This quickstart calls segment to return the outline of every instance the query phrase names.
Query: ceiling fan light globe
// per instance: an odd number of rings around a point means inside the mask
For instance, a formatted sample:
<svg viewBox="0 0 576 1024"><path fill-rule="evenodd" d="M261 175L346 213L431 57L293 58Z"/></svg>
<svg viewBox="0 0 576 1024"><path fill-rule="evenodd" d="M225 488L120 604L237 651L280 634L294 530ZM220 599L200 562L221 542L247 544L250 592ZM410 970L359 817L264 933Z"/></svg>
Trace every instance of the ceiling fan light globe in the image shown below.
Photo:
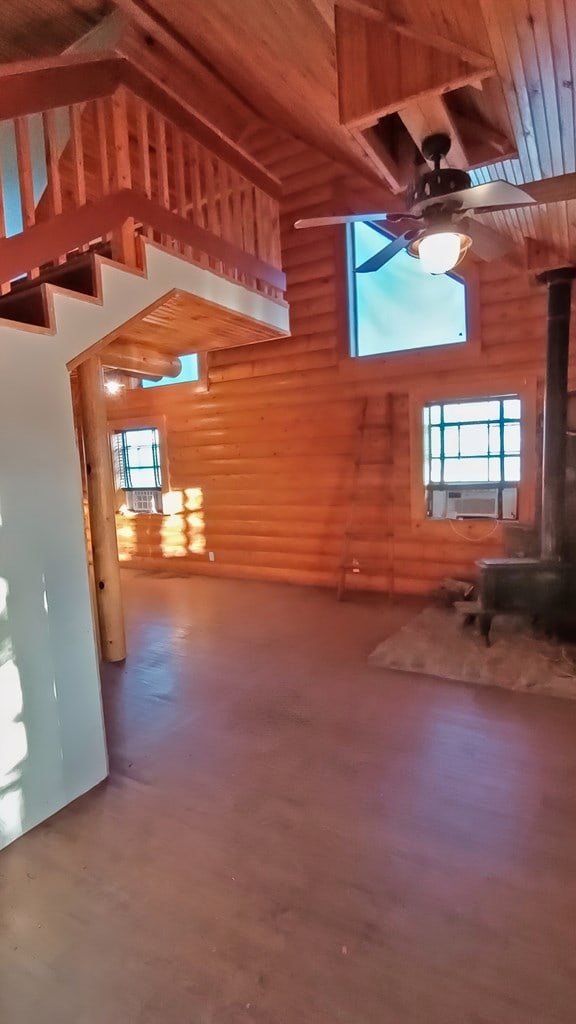
<svg viewBox="0 0 576 1024"><path fill-rule="evenodd" d="M418 245L418 254L424 271L433 274L442 274L450 271L458 264L470 245L468 237L455 232L433 232L420 239Z"/></svg>

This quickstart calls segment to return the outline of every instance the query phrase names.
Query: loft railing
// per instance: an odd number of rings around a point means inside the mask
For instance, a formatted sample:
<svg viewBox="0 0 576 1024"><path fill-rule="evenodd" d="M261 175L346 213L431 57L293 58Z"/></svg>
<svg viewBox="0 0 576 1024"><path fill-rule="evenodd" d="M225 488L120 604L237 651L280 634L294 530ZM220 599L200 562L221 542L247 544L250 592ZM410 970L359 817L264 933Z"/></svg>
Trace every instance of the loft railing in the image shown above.
<svg viewBox="0 0 576 1024"><path fill-rule="evenodd" d="M135 257L134 235L139 233L201 265L278 298L284 287L280 266L278 182L237 147L222 138L152 82L125 59L115 56L75 57L5 66L0 72L0 292L10 291L16 278L36 278L49 263L62 263L93 245L110 243L114 257L130 264ZM107 214L99 223L95 209ZM75 231L74 216L81 218Z"/></svg>

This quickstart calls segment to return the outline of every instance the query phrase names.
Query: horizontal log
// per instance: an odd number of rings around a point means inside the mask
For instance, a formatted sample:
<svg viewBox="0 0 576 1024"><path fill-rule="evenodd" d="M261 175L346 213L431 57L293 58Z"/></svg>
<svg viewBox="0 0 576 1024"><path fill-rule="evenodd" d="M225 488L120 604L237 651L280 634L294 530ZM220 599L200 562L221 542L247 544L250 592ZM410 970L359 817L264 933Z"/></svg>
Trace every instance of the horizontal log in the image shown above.
<svg viewBox="0 0 576 1024"><path fill-rule="evenodd" d="M316 303L321 299L328 296L334 300L334 308L336 308L336 292L337 286L333 275L326 275L325 277L294 284L289 280L286 295L286 299L292 305L297 306L298 303L307 303L310 301Z"/></svg>
<svg viewBox="0 0 576 1024"><path fill-rule="evenodd" d="M302 268L303 274L307 266L314 272L314 267L319 263L334 259L335 249L333 235L329 233L324 239L319 239L315 236L309 239L305 231L300 231L296 233L300 239L300 245L292 248L285 248L283 252L283 266L289 274Z"/></svg>
<svg viewBox="0 0 576 1024"><path fill-rule="evenodd" d="M134 343L125 342L119 343L113 342L100 351L101 360L103 365L110 368L147 377L164 377L175 378L182 372L182 363L178 357L170 356L160 350L155 350L149 346L140 346Z"/></svg>
<svg viewBox="0 0 576 1024"><path fill-rule="evenodd" d="M275 374L290 372L305 373L312 369L336 367L338 361L336 351L331 350L311 351L295 354L286 358L260 359L254 359L249 362L243 361L231 366L209 368L209 381L215 383L271 376Z"/></svg>
<svg viewBox="0 0 576 1024"><path fill-rule="evenodd" d="M335 349L335 340L333 335L329 333L304 335L266 342L260 342L256 353L253 345L244 346L233 349L221 349L215 350L210 359L211 367L223 367L249 362L255 358L266 359L291 357L300 353L324 350Z"/></svg>
<svg viewBox="0 0 576 1024"><path fill-rule="evenodd" d="M310 284L314 282L325 280L331 280L334 286L335 261L333 252L323 258L316 257L312 262L293 264L289 267L284 263L284 268L287 274L288 287L293 289L296 285L303 284Z"/></svg>
<svg viewBox="0 0 576 1024"><path fill-rule="evenodd" d="M504 298L497 301L484 302L481 309L481 323L483 328L492 325L500 324L507 325L510 321L541 320L544 324L546 316L546 294L543 289L542 293L527 294L520 300L514 301Z"/></svg>

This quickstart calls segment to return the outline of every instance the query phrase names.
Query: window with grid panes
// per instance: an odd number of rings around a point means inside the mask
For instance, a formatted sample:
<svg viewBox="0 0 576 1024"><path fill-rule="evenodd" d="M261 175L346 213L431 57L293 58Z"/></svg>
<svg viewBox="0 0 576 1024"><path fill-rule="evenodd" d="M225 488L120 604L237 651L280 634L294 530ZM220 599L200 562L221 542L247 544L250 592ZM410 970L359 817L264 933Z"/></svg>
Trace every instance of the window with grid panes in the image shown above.
<svg viewBox="0 0 576 1024"><path fill-rule="evenodd" d="M424 483L435 488L455 485L468 485L498 487L518 483L521 475L521 402L517 395L427 404L423 411L424 447Z"/></svg>
<svg viewBox="0 0 576 1024"><path fill-rule="evenodd" d="M125 503L128 509L135 512L162 512L162 486L158 429L154 428L139 428L114 432L112 439L113 460L116 489L125 491Z"/></svg>

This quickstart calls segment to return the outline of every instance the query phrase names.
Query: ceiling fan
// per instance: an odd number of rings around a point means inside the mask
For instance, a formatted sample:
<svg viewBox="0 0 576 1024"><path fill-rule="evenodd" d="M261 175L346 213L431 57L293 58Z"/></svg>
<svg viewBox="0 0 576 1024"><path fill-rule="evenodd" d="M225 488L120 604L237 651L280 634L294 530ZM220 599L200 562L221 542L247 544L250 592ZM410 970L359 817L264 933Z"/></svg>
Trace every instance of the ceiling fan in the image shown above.
<svg viewBox="0 0 576 1024"><path fill-rule="evenodd" d="M386 212L301 219L295 223L295 229L347 223L386 221L391 224L414 220L415 226L408 229L355 269L359 273L375 272L402 250L420 259L424 270L434 274L441 274L451 270L463 259L471 246L480 258L488 260L505 255L513 241L465 215L500 211L537 202L527 191L504 180L473 186L469 174L463 170L440 166L450 149L451 141L448 135L438 133L425 138L421 145L422 154L433 166L433 170L425 170L405 192L406 212Z"/></svg>

